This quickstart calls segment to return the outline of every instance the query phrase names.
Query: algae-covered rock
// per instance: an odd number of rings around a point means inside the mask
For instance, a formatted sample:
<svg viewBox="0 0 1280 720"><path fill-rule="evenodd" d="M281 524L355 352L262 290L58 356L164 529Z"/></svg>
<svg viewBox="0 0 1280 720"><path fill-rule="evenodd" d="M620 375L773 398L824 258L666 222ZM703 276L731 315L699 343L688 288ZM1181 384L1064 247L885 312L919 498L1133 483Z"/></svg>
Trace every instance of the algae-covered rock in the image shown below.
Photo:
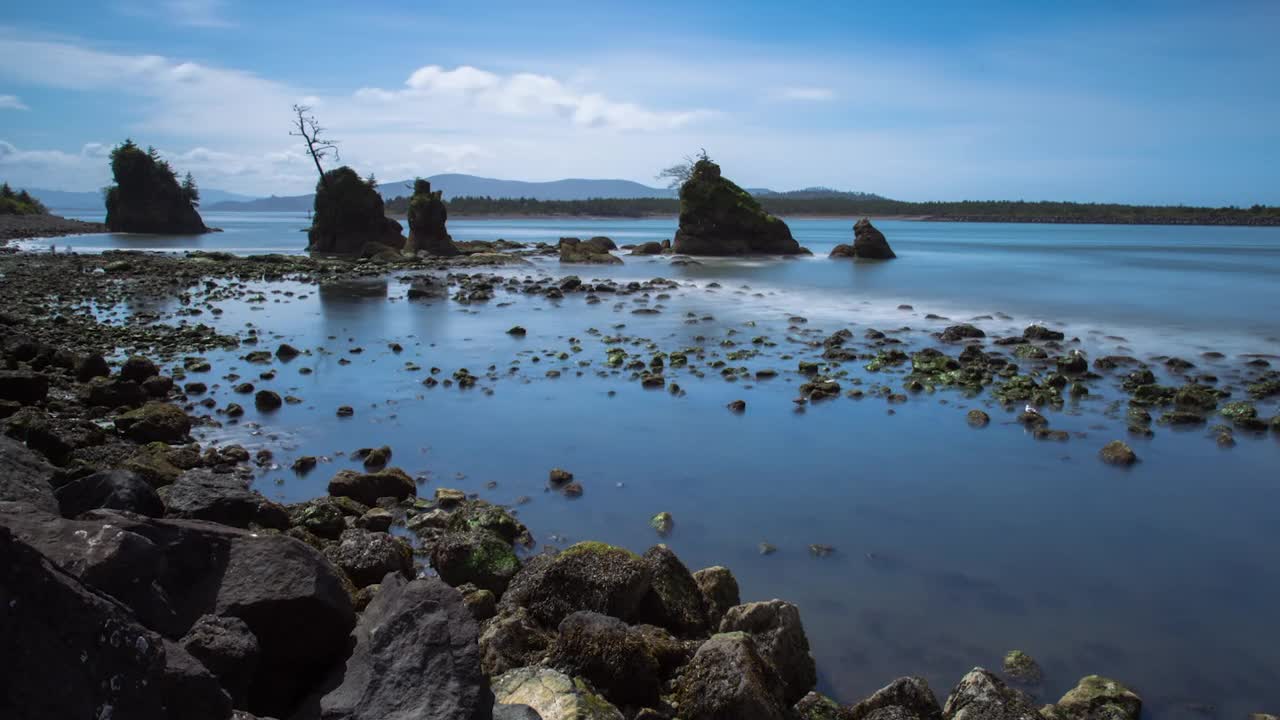
<svg viewBox="0 0 1280 720"><path fill-rule="evenodd" d="M127 412L116 418L115 427L136 442L145 443L156 441L173 444L183 442L191 430L191 420L183 410L175 405L167 403L151 402L140 408Z"/></svg>
<svg viewBox="0 0 1280 720"><path fill-rule="evenodd" d="M708 623L704 597L696 580L679 558L665 545L658 545L649 549L642 558L649 565L651 578L650 587L637 612L637 617L640 621L666 629L680 636L693 637L706 634Z"/></svg>
<svg viewBox="0 0 1280 720"><path fill-rule="evenodd" d="M623 264L622 260L609 252L610 248L604 243L587 241L583 242L577 238L564 237L559 240L559 258L561 263L586 264Z"/></svg>
<svg viewBox="0 0 1280 720"><path fill-rule="evenodd" d="M651 570L643 558L627 550L598 542L583 542L572 546L554 556L540 556L530 561L513 579L501 601L500 611L524 606L537 621L549 626L558 625L567 615L580 610L589 610L628 620L634 616L650 586Z"/></svg>
<svg viewBox="0 0 1280 720"><path fill-rule="evenodd" d="M461 253L446 230L447 210L442 198L442 191L432 191L430 182L420 178L414 182L414 193L409 202L408 212L409 238L405 248L406 252L422 252L434 256L455 256Z"/></svg>
<svg viewBox="0 0 1280 720"><path fill-rule="evenodd" d="M347 469L338 472L328 483L328 492L334 496L349 497L366 505L375 505L380 497L393 497L399 501L416 493L416 486L411 478L402 470L394 467L371 473L360 473Z"/></svg>
<svg viewBox="0 0 1280 720"><path fill-rule="evenodd" d="M792 707L794 714L800 720L845 720L847 716L845 710L831 698L816 692L810 692Z"/></svg>
<svg viewBox="0 0 1280 720"><path fill-rule="evenodd" d="M1008 687L997 676L982 668L974 668L954 687L943 708L943 717L947 720L1041 720L1039 713L1025 694Z"/></svg>
<svg viewBox="0 0 1280 720"><path fill-rule="evenodd" d="M623 714L582 680L548 668L525 667L509 671L494 679L492 688L497 704L526 705L532 708L545 720L623 720Z"/></svg>
<svg viewBox="0 0 1280 720"><path fill-rule="evenodd" d="M111 151L111 166L115 184L107 189L105 196L107 226L113 232L181 234L196 234L209 232L195 207L198 197L193 184L180 184L172 167L152 148L144 151L129 139Z"/></svg>
<svg viewBox="0 0 1280 720"><path fill-rule="evenodd" d="M514 552L510 542L487 530L474 530L447 532L433 543L430 563L444 581L454 586L470 583L490 591L501 598L511 580L521 568L520 560Z"/></svg>
<svg viewBox="0 0 1280 720"><path fill-rule="evenodd" d="M587 611L572 613L560 623L557 638L548 660L549 664L571 675L584 678L601 691L608 700L620 705L650 706L656 703L660 689L659 666L643 636L618 618Z"/></svg>
<svg viewBox="0 0 1280 720"><path fill-rule="evenodd" d="M1031 656L1020 650L1011 650L1004 655L1003 662L1003 669L1006 675L1013 679L1023 683L1034 684L1039 683L1043 676L1040 666Z"/></svg>
<svg viewBox="0 0 1280 720"><path fill-rule="evenodd" d="M675 253L691 255L797 254L804 252L784 222L763 210L758 202L746 191L721 175L721 168L705 156L694 164L689 178L680 189L680 219L673 245Z"/></svg>
<svg viewBox="0 0 1280 720"><path fill-rule="evenodd" d="M1138 695L1118 681L1096 675L1090 675L1082 679L1054 705L1047 708L1046 716L1055 720L1137 720L1141 712L1142 700Z"/></svg>
<svg viewBox="0 0 1280 720"><path fill-rule="evenodd" d="M686 720L727 720L731 718L751 718L755 720L786 720L789 715L789 704L783 702L781 683L770 665L762 658L752 637L742 632L716 634L701 646L684 670L677 684L676 695L681 719Z"/></svg>
<svg viewBox="0 0 1280 720"><path fill-rule="evenodd" d="M735 577L728 568L721 566L714 566L694 572L693 577L704 597L709 619L713 627L717 627L726 612L731 608L740 604L740 589Z"/></svg>
<svg viewBox="0 0 1280 720"><path fill-rule="evenodd" d="M405 241L400 224L386 216L383 199L373 184L361 178L349 167L345 166L326 172L316 188L313 223L308 232L309 251L354 256L360 256L368 246L379 246L398 251L404 247Z"/></svg>
<svg viewBox="0 0 1280 720"><path fill-rule="evenodd" d="M1104 446L1099 452L1100 457L1106 464L1121 466L1130 466L1137 462L1137 457L1132 448L1122 441L1116 440Z"/></svg>

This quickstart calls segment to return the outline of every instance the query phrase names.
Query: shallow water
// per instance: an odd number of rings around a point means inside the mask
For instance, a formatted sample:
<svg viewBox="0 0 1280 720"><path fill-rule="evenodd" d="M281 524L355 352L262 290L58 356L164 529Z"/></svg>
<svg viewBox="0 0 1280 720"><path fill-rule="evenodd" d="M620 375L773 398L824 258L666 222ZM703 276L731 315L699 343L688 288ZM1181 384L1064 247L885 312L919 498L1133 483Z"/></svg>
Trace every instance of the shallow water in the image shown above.
<svg viewBox="0 0 1280 720"><path fill-rule="evenodd" d="M779 597L799 603L825 690L846 701L857 700L901 674L923 674L941 696L973 665L997 668L1004 650L1020 647L1041 661L1047 678L1036 694L1050 702L1088 673L1120 678L1144 695L1149 717L1238 717L1280 707L1280 665L1276 509L1280 504L1278 436L1237 434L1238 446L1220 450L1202 428L1181 432L1158 427L1152 440L1127 439L1113 378L1094 383L1091 397L1048 414L1054 428L1074 432L1069 443L1036 441L1013 421L1016 413L949 391L913 396L904 404L842 398L794 411L798 362L819 352L800 343L848 327L860 346L865 329L913 328L898 335L910 349L938 344L927 334L950 323L923 319L929 311L959 319L1001 311L1008 316L976 321L991 335L1013 333L1035 319L1061 325L1087 353L1180 354L1233 386L1242 376L1238 352L1280 353L1274 284L1280 277L1280 229L879 223L901 259L880 264L827 261L826 250L850 237L850 220L800 220L792 229L819 257L785 261L715 261L675 268L665 259L629 258L622 268L573 268L581 277L673 278L685 284L667 299L605 296L599 305L500 293L487 305L407 301L399 279L356 286L263 285L268 303L219 302L223 315L198 318L229 332L257 326L267 350L284 340L312 353L276 366L278 378L259 382L261 367L215 353L211 387L228 371L305 402L263 416L222 380L213 395L248 408L240 424L206 430L207 437L274 447L282 465L305 453L333 459L304 478L279 469L262 473L259 489L286 502L321 495L332 472L352 465L340 452L389 443L396 464L422 477L424 496L438 486L457 487L502 504L529 495L519 514L544 546L595 538L640 550L659 541L646 519L664 509L676 517L669 543L692 569L719 563L734 569L746 601ZM625 373L600 375L611 334L625 335L624 349L648 358L643 337L665 351L695 345L720 354L748 347L757 335L778 343L735 365L780 370L773 380L743 383L667 370L686 395L644 390ZM622 243L671 237L674 221L451 221L455 239L537 240L605 234ZM293 251L303 242L301 216L211 216L227 232L198 238L204 250ZM191 248L191 239L71 238L77 251L112 246ZM1143 461L1127 472L1098 463L1097 449L1116 437L1129 440ZM573 471L587 492L576 501L545 491L547 470L558 465ZM431 366L482 376L474 390L421 385ZM846 364L851 379L901 388L901 376ZM975 431L963 419L972 406L987 409L993 424ZM554 260L512 274L563 273ZM809 556L811 542L835 546L830 558ZM741 417L723 407L739 397L749 404ZM1199 355L1212 347L1233 356L1217 362ZM341 403L356 407L353 418L334 417ZM523 339L504 334L515 323L529 330ZM657 315L633 315L636 307L661 307ZM772 556L757 553L761 541L778 546Z"/></svg>

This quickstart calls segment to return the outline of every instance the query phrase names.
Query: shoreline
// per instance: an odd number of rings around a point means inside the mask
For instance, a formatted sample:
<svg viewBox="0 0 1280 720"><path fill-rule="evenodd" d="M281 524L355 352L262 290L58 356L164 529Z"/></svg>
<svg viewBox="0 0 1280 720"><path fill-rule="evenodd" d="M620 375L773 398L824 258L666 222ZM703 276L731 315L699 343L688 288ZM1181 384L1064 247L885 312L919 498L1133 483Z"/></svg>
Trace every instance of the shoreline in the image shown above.
<svg viewBox="0 0 1280 720"><path fill-rule="evenodd" d="M55 215L0 215L0 245L12 240L58 237L77 235L105 233L109 231L105 224L70 219Z"/></svg>

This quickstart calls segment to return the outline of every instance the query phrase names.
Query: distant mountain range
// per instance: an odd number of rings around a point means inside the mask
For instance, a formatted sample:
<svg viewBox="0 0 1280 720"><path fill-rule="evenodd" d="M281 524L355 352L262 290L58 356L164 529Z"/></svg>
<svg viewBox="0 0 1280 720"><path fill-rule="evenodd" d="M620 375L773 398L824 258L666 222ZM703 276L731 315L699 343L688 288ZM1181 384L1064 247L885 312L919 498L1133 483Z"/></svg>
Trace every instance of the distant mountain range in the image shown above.
<svg viewBox="0 0 1280 720"><path fill-rule="evenodd" d="M29 188L28 192L42 202L45 206L54 210L105 210L104 201L101 191L76 192ZM200 189L202 206L228 202L235 202L253 200L252 196L215 189Z"/></svg>

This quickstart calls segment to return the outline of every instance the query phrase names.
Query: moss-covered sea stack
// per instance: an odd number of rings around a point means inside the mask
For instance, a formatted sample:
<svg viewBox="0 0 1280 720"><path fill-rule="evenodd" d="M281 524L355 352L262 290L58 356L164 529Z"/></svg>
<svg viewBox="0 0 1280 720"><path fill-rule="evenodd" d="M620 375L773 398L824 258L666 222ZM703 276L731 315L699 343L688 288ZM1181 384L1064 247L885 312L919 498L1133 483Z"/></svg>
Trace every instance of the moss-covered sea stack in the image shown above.
<svg viewBox="0 0 1280 720"><path fill-rule="evenodd" d="M397 253L406 245L401 226L393 219L386 217L383 199L372 182L362 179L351 167L344 166L327 172L317 185L312 226L308 234L309 242L308 251L356 256L372 256L393 252Z"/></svg>
<svg viewBox="0 0 1280 720"><path fill-rule="evenodd" d="M690 178L682 185L680 192L680 220L673 246L675 253L694 255L799 254L806 252L793 237L787 225L781 220L767 213L749 193L721 175L720 166L703 157L694 164Z"/></svg>
<svg viewBox="0 0 1280 720"><path fill-rule="evenodd" d="M152 148L144 151L129 139L111 152L111 165L115 183L106 190L106 224L112 232L123 232L165 234L198 234L212 231L203 222L195 207L198 195L192 182L180 184L172 167Z"/></svg>
<svg viewBox="0 0 1280 720"><path fill-rule="evenodd" d="M447 210L442 198L442 191L432 191L430 181L418 178L414 184L414 193L409 203L408 212L408 221L410 232L406 250L410 252L423 252L435 256L455 256L460 254L460 250L454 244L446 228Z"/></svg>

